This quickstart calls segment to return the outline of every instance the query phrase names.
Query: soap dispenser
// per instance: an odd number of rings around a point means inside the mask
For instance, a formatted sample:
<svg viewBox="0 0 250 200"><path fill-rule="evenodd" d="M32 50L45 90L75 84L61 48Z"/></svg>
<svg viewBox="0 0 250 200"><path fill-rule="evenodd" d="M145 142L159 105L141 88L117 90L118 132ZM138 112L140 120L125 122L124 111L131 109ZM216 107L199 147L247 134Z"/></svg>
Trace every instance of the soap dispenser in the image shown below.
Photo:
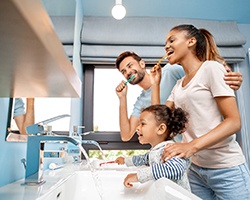
<svg viewBox="0 0 250 200"><path fill-rule="evenodd" d="M73 157L74 161L81 161L81 152L78 146L73 145L75 144L69 143L68 144L68 155ZM82 137L78 132L78 128L86 128L83 126L73 126L73 131L70 136L74 138L75 140L79 141L80 145L82 142Z"/></svg>

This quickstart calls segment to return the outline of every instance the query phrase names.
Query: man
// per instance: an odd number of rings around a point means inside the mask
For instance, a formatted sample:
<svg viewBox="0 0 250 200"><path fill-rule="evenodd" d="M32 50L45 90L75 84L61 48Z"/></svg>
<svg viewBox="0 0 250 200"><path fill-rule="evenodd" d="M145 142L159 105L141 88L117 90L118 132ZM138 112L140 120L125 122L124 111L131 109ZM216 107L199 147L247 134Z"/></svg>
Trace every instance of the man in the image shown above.
<svg viewBox="0 0 250 200"><path fill-rule="evenodd" d="M144 61L136 53L127 51L119 55L116 61L116 67L123 75L127 80L133 75L136 75L130 82L130 84L135 85L137 84L143 89L140 95L134 105L133 111L129 119L128 117L127 104L127 87L123 80L116 88L116 92L120 101L119 112L120 132L122 141L129 141L134 135L139 122L139 118L141 110L147 106L151 105L151 87L150 74L146 70L146 65ZM166 64L162 69L162 74L160 88L161 88L160 95L160 103L164 105L173 88L176 83L176 81L184 76L184 72L181 66ZM228 73L225 76L224 80L232 89L237 90L241 85L242 81L242 77L241 73L235 72L231 72L229 68L227 68Z"/></svg>
<svg viewBox="0 0 250 200"><path fill-rule="evenodd" d="M26 112L25 110L24 103L22 99L20 98L16 98L15 100L13 117L16 123L19 130L20 134L26 134L26 126L28 126L32 124L34 124L34 98L27 98L26 101Z"/></svg>

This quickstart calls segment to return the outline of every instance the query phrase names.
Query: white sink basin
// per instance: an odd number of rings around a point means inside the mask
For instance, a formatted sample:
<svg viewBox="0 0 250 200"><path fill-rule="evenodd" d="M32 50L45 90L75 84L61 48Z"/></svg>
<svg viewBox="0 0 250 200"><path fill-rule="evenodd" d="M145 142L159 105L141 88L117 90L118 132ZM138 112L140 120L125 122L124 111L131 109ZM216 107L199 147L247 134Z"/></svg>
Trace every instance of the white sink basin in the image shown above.
<svg viewBox="0 0 250 200"><path fill-rule="evenodd" d="M123 181L127 174L133 171L121 170L104 170L98 170L93 173L89 171L79 171L77 172L67 180L52 191L41 198L38 200L52 200L56 199L63 200L97 200L101 199L104 200L108 200L113 199L118 200L160 200L164 199L175 200L199 200L199 198L189 192L173 182L167 179L163 178L156 181L150 181L144 184L138 183L134 183L132 188L124 188Z"/></svg>
<svg viewBox="0 0 250 200"><path fill-rule="evenodd" d="M123 181L127 174L134 172L136 168L131 168L114 165L111 165L100 167L93 173L86 167L82 167L79 165L68 165L56 170L46 170L44 174L44 180L46 181L43 185L33 186L23 186L24 180L20 180L6 186L0 188L0 199L17 200L15 199L32 200L106 200L163 200L201 200L194 195L173 182L165 178L160 179L156 181L150 181L144 184L138 183L134 183L132 188L124 188Z"/></svg>

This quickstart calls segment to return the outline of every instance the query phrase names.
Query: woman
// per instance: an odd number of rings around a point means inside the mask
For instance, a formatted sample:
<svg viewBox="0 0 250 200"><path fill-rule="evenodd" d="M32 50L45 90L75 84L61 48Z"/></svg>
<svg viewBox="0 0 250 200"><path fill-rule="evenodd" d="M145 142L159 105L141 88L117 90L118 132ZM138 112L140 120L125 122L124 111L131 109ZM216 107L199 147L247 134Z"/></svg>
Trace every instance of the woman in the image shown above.
<svg viewBox="0 0 250 200"><path fill-rule="evenodd" d="M186 158L192 157L192 164L190 168L189 177L192 192L203 199L207 200L214 199L250 199L250 179L249 170L246 165L244 156L239 145L236 141L235 133L241 129L241 121L235 98L234 92L224 83L223 78L225 72L224 59L220 57L216 48L212 35L205 29L198 29L192 25L180 25L173 28L168 34L165 49L168 56L168 60L171 65L177 63L182 66L185 72L185 76L177 82L171 93L166 103L170 108L180 107L189 113L190 118L188 126L186 131L183 135L183 142L169 145L165 148L164 158L167 160L174 156ZM152 104L159 103L159 84L161 73L160 67L156 65L151 71L152 93Z"/></svg>

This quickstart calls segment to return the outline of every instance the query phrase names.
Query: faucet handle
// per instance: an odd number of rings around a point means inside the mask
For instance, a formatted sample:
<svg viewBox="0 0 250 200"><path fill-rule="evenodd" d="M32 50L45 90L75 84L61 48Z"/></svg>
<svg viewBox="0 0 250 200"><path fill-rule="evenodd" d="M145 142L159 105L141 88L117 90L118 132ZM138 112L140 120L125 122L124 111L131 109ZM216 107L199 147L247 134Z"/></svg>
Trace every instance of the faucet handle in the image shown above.
<svg viewBox="0 0 250 200"><path fill-rule="evenodd" d="M80 133L78 131L79 127L80 128L84 129L86 127L84 126L73 126L73 133L77 133L77 135L87 135L94 132L95 131L91 131Z"/></svg>
<svg viewBox="0 0 250 200"><path fill-rule="evenodd" d="M62 115L59 115L55 117L39 122L38 123L27 126L26 127L26 132L29 134L34 134L36 135L44 132L44 125L46 125L51 122L58 120L65 117L70 117L70 115L66 114Z"/></svg>
<svg viewBox="0 0 250 200"><path fill-rule="evenodd" d="M73 132L78 132L79 127L80 128L84 129L86 127L84 126L79 126L75 125L74 127L73 125Z"/></svg>
<svg viewBox="0 0 250 200"><path fill-rule="evenodd" d="M59 115L55 117L53 117L49 119L39 122L39 123L45 125L43 124L47 124L54 121L61 119L61 118L70 117L70 115L68 114L62 114L64 115Z"/></svg>

